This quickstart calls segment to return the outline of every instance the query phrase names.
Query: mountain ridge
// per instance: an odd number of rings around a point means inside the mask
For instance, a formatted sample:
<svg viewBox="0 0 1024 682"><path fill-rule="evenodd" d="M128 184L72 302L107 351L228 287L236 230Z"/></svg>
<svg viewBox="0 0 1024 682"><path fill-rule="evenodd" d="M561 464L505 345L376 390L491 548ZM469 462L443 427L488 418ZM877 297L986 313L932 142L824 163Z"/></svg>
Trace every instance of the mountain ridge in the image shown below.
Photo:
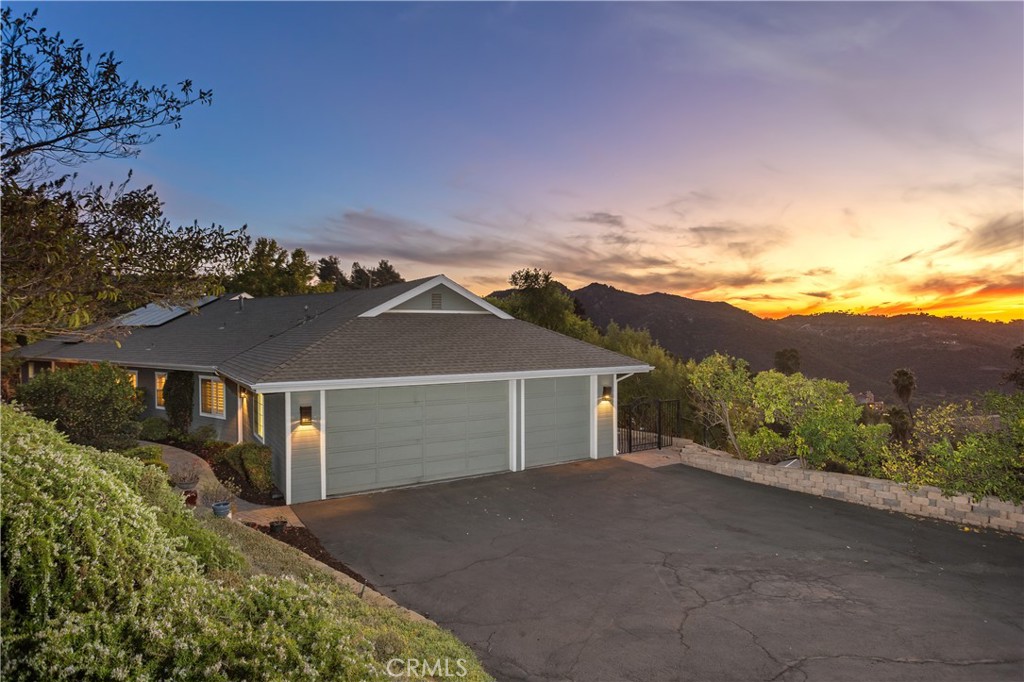
<svg viewBox="0 0 1024 682"><path fill-rule="evenodd" d="M846 381L853 392L872 391L878 399L891 400L890 372L899 367L909 367L918 378L918 395L924 399L961 398L979 391L999 389L1002 374L1011 368L1011 349L1024 342L1024 320L1001 322L939 317L926 314L904 314L893 316L875 316L844 312L794 315L774 320L762 318L725 302L697 300L663 292L636 294L596 282L570 292L581 303L589 319L604 330L611 321L636 328L647 328L662 346L679 357L699 360L717 351L746 359L755 371L773 368L775 351L791 347L800 351L802 371L807 375Z"/></svg>

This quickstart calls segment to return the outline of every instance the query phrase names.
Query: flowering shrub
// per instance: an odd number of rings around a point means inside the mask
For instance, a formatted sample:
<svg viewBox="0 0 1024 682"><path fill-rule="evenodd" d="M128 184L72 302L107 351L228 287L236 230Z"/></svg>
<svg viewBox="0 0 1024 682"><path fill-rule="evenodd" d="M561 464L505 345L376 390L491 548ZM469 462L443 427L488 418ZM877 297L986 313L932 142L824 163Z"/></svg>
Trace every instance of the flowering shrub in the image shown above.
<svg viewBox="0 0 1024 682"><path fill-rule="evenodd" d="M117 454L72 445L49 425L7 406L0 407L4 427L0 439L0 525L4 540L0 553L4 597L0 675L12 680L270 680L358 680L389 679L380 652L412 658L449 656L470 661L469 679L488 679L465 647L432 625L407 622L395 614L369 606L332 581L268 576L247 577L241 570L245 561L218 535L191 516L159 471Z"/></svg>

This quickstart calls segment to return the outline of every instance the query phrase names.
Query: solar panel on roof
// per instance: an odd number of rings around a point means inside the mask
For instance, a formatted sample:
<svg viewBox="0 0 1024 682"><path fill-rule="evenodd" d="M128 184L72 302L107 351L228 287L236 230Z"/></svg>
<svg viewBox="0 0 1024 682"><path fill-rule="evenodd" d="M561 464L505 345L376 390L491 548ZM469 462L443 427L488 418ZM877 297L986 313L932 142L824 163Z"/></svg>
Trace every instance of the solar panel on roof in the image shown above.
<svg viewBox="0 0 1024 682"><path fill-rule="evenodd" d="M207 296L186 306L177 306L167 307L152 303L123 315L117 322L118 326L141 327L152 327L159 326L184 315L194 308L200 308L217 299L217 296Z"/></svg>

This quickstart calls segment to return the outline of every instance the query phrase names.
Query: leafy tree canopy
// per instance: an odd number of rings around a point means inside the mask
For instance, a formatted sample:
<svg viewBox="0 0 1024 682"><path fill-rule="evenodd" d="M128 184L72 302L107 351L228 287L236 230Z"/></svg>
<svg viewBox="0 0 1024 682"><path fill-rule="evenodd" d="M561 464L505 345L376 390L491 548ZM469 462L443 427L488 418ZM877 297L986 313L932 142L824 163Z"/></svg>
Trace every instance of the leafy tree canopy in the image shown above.
<svg viewBox="0 0 1024 682"><path fill-rule="evenodd" d="M203 295L220 291L219 285L249 244L244 229L228 231L219 226L203 228L198 225L174 228L163 216L163 206L152 187L129 189L126 183L75 188L73 177L52 172L55 166L69 167L99 158L136 156L141 146L154 140L160 126L179 126L183 109L196 103L209 104L213 95L204 89L194 93L191 81L182 81L176 90L163 86L148 87L123 80L113 53L103 53L95 62L78 40L69 42L35 24L36 12L16 17L8 6L2 11L2 154L2 282L0 311L4 345L49 334L71 334L89 338L113 331L95 324L145 303L185 304Z"/></svg>
<svg viewBox="0 0 1024 682"><path fill-rule="evenodd" d="M796 373L800 371L800 356L799 351L795 348L786 348L776 352L774 358L774 366L777 371L787 375Z"/></svg>

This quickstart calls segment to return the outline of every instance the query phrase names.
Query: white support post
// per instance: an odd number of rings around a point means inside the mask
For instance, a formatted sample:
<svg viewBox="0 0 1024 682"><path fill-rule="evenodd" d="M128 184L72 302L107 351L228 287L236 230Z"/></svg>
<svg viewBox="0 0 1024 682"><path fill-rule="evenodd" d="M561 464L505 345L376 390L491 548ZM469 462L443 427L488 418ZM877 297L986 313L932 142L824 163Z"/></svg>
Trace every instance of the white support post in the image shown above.
<svg viewBox="0 0 1024 682"><path fill-rule="evenodd" d="M519 427L520 431L519 438L519 471L525 470L526 438L525 424L526 420L525 413L525 380L519 380L518 392L519 394Z"/></svg>
<svg viewBox="0 0 1024 682"><path fill-rule="evenodd" d="M509 469L513 472L517 471L518 457L517 438L519 413L518 412L518 403L517 380L509 380L508 385L509 393Z"/></svg>
<svg viewBox="0 0 1024 682"><path fill-rule="evenodd" d="M321 499L326 499L326 493L327 489L326 476L327 469L326 464L326 391L321 389L320 394L319 436L321 488Z"/></svg>
<svg viewBox="0 0 1024 682"><path fill-rule="evenodd" d="M237 443L240 444L243 442L243 426L242 422L243 414L243 391L242 386L236 383L235 386L235 390L237 413L236 421L237 427Z"/></svg>
<svg viewBox="0 0 1024 682"><path fill-rule="evenodd" d="M598 375L590 375L589 391L590 409L589 408L590 420L590 442L589 446L590 458L594 459L598 459L598 436L597 432L598 424L597 410L599 409L598 400Z"/></svg>
<svg viewBox="0 0 1024 682"><path fill-rule="evenodd" d="M291 405L291 396L290 392L285 392L284 408L285 416L285 489L285 503L289 506L292 502L292 428Z"/></svg>
<svg viewBox="0 0 1024 682"><path fill-rule="evenodd" d="M613 417L612 421L613 437L613 455L617 456L619 453L619 440L618 417L618 379L613 376L612 389L612 403Z"/></svg>

